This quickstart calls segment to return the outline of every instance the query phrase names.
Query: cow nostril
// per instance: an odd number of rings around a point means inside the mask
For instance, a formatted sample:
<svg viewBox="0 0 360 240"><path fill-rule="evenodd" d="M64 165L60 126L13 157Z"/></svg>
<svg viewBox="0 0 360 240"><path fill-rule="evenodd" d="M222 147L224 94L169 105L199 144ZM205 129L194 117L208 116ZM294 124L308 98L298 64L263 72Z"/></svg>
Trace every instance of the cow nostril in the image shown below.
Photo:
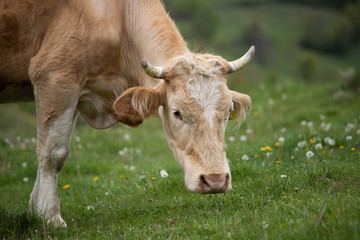
<svg viewBox="0 0 360 240"><path fill-rule="evenodd" d="M207 181L206 180L205 176L203 175L200 176L200 181L201 185L203 185L205 187L209 188L210 187Z"/></svg>

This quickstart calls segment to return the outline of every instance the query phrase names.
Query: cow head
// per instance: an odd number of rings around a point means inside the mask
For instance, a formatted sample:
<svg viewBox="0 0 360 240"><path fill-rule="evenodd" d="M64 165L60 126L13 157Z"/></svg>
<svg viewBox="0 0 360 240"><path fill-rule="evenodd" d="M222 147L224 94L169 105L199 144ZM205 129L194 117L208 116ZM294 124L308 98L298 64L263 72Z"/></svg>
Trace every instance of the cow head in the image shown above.
<svg viewBox="0 0 360 240"><path fill-rule="evenodd" d="M245 55L236 61L228 62L221 57L210 55L204 55L189 53L173 60L168 67L155 67L145 60L141 63L147 74L155 78L164 79L154 88L136 87L128 89L114 102L114 108L120 120L132 126L140 125L144 118L151 116L160 116L168 144L185 173L185 185L191 191L202 193L214 193L225 192L231 189L231 176L224 149L224 140L225 128L229 119L236 119L240 122L244 119L250 108L251 103L250 96L229 90L226 84L226 75L240 69L250 61L254 53L254 46Z"/></svg>

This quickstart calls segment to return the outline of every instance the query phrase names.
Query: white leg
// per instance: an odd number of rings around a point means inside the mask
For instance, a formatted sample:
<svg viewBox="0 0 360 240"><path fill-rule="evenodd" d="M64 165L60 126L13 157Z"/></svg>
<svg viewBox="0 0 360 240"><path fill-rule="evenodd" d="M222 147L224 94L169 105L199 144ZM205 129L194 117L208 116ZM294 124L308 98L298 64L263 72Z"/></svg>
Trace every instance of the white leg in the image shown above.
<svg viewBox="0 0 360 240"><path fill-rule="evenodd" d="M33 191L30 198L29 206L32 211L48 219L48 223L53 223L55 227L66 227L65 221L61 218L60 211L60 206L58 198L58 176L68 156L70 141L74 125L78 114L77 113L74 107L70 107L58 117L52 117L51 121L49 121L49 117L46 122L51 122L50 124L43 124L42 118L38 116L38 143L37 152L39 163L36 181Z"/></svg>

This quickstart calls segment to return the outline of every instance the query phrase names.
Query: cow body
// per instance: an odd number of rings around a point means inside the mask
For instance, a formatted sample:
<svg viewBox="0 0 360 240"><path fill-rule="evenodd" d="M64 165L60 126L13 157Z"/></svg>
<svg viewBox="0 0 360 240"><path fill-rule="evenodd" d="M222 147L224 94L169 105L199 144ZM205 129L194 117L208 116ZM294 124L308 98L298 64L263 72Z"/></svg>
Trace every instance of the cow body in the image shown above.
<svg viewBox="0 0 360 240"><path fill-rule="evenodd" d="M224 192L231 189L230 174L224 150L224 131L230 111L234 111L239 119L243 119L250 106L249 96L228 90L226 86L226 74L242 67L244 60L230 63L220 57L209 55L192 54L187 48L186 44L173 23L158 0L69 0L65 1L49 0L32 1L28 0L5 0L0 3L0 103L35 99L38 119L37 152L39 163L36 182L30 199L30 209L45 216L57 226L67 226L60 215L60 208L57 191L57 179L69 153L69 145L74 125L79 113L90 126L99 129L108 128L119 121L133 127L141 124L145 118L154 115L159 116L162 120L166 137L176 159L185 171L185 184L192 191L203 193ZM148 62L165 68L152 67ZM141 66L141 59L148 59Z"/></svg>

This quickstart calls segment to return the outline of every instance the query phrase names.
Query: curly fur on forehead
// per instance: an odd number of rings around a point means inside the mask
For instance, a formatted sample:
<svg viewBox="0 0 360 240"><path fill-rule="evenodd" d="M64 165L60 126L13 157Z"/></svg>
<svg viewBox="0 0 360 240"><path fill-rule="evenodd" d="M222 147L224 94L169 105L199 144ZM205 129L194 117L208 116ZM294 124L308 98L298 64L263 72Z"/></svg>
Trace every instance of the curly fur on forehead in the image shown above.
<svg viewBox="0 0 360 240"><path fill-rule="evenodd" d="M193 75L197 74L202 75L209 78L216 78L220 75L224 74L225 65L223 59L219 57L207 54L199 54L189 53L175 59L175 63L173 69L176 74L183 75L189 75L187 74Z"/></svg>

